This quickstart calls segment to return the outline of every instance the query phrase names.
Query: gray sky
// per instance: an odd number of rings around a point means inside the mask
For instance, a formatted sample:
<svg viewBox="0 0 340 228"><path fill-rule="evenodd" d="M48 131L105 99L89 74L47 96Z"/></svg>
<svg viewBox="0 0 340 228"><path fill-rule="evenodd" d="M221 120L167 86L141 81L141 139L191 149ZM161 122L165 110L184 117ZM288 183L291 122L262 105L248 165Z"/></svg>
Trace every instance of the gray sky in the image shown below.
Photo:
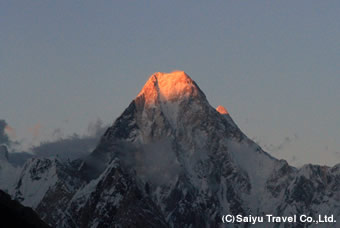
<svg viewBox="0 0 340 228"><path fill-rule="evenodd" d="M213 106L224 105L243 131L276 157L286 159L292 164L315 163L332 165L340 161L340 1L115 1L38 1L0 1L0 119L4 119L16 131L10 136L27 147L46 140L52 140L56 133L67 135L86 132L88 125L99 118L106 124L112 123L123 111L137 94L151 73L158 71L184 70L194 79L205 93Z"/></svg>

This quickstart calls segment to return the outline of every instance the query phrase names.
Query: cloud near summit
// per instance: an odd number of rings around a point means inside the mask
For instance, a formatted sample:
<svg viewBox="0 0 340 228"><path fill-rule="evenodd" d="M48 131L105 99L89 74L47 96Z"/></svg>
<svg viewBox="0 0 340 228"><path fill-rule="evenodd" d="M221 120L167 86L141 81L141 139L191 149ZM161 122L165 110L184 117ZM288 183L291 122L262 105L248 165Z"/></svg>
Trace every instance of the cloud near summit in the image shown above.
<svg viewBox="0 0 340 228"><path fill-rule="evenodd" d="M53 133L54 136L58 136L58 140L41 142L40 145L32 147L31 150L35 155L43 157L50 157L57 156L62 159L68 159L73 160L84 156L90 153L95 147L104 133L108 126L104 125L102 119L96 119L98 120L88 123L87 134L83 135L76 134L76 133L70 136L64 137L61 129L59 128L54 130Z"/></svg>
<svg viewBox="0 0 340 228"><path fill-rule="evenodd" d="M24 154L31 155L26 158L33 156L44 157L52 157L57 156L62 159L68 159L73 160L89 154L95 147L104 133L108 126L104 125L102 119L98 119L89 123L87 128L87 132L81 135L75 133L69 136L64 136L62 129L58 128L53 131L51 139L46 141L41 142L38 146L33 146L29 149L24 151L20 150L20 143L12 141L9 136L15 136L15 132L13 128L9 126L5 120L0 120L0 145L5 145L11 148L11 155L16 156L12 153L20 154L18 153ZM34 137L33 140L37 140L40 134L41 124L35 124L30 130Z"/></svg>

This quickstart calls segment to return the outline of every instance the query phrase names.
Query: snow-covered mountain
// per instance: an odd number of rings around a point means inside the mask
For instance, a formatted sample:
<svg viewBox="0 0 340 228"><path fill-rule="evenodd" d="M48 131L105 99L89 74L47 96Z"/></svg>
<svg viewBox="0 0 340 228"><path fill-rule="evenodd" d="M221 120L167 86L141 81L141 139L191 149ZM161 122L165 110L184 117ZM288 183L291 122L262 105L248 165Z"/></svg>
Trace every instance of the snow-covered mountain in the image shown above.
<svg viewBox="0 0 340 228"><path fill-rule="evenodd" d="M56 158L30 158L22 168L19 174L15 185L11 192L12 197L25 206L28 206L36 210L42 219L52 224L57 218L54 217L54 209L61 210L65 209L68 202L73 195L83 184L77 170L68 162L62 162Z"/></svg>
<svg viewBox="0 0 340 228"><path fill-rule="evenodd" d="M290 166L286 161L276 159L265 152L255 143L244 135L231 118L226 109L220 106L216 109L210 106L204 94L192 79L183 71L168 73L156 73L152 75L138 95L123 113L105 133L96 149L87 158L70 163L64 163L48 159L29 160L22 170L13 195L23 203L33 207L47 223L57 227L249 227L249 223L237 224L223 224L221 218L223 214L264 215L268 214L279 215L305 214L313 216L320 214L334 215L340 221L340 165L329 167L306 165L300 169ZM301 224L271 223L265 227L301 227ZM263 223L256 226L263 227Z"/></svg>
<svg viewBox="0 0 340 228"><path fill-rule="evenodd" d="M20 170L12 165L9 161L9 155L7 147L4 145L0 145L0 189L8 193L9 192L13 189L14 185L15 185L17 176Z"/></svg>

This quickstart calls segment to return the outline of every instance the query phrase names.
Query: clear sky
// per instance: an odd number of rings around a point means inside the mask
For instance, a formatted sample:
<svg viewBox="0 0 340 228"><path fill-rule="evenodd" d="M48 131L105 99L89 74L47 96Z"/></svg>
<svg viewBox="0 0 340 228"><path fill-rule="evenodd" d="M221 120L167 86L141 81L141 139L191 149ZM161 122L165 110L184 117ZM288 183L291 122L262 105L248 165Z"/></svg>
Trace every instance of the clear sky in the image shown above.
<svg viewBox="0 0 340 228"><path fill-rule="evenodd" d="M0 119L4 119L16 132L11 136L25 145L37 144L41 141L51 140L56 129L64 135L75 133L82 134L86 131L88 124L99 119L110 125L123 111L137 94L152 73L158 71L184 70L197 82L213 106L222 105L226 107L235 121L243 131L276 157L286 159L292 164L315 163L332 165L340 162L340 1L137 1L0 1Z"/></svg>

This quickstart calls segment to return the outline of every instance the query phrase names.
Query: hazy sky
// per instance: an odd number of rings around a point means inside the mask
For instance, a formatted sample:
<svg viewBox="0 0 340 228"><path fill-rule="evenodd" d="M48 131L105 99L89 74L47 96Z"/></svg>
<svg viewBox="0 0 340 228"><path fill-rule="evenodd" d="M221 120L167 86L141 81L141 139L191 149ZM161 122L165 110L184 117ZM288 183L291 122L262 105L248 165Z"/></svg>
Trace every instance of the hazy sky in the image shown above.
<svg viewBox="0 0 340 228"><path fill-rule="evenodd" d="M243 131L276 157L287 159L291 164L298 165L309 162L332 165L340 162L340 1L313 1L302 1L0 1L0 119L4 119L16 131L11 137L27 146L52 139L56 131L65 136L75 133L84 134L90 122L100 119L108 125L119 116L137 94L152 73L158 71L168 72L177 69L186 71L202 89L213 106L222 105L226 107L235 121Z"/></svg>

